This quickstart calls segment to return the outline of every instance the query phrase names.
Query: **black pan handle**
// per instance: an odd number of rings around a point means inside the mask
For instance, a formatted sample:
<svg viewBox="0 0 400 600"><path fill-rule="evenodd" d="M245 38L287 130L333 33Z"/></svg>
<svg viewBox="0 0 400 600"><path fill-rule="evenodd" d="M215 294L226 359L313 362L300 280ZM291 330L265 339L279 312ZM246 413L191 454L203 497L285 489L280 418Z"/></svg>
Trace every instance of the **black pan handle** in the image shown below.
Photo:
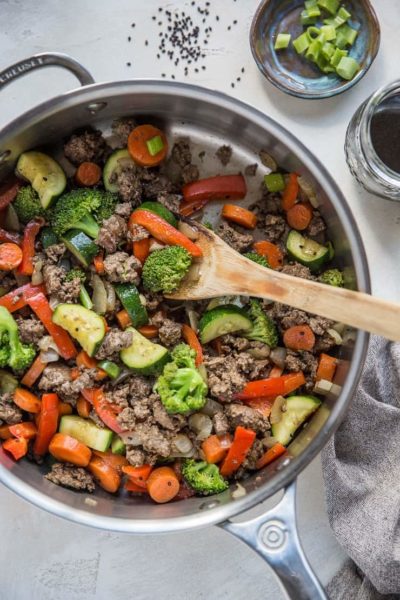
<svg viewBox="0 0 400 600"><path fill-rule="evenodd" d="M297 531L296 518L296 480L287 487L281 500L276 506L258 517L244 522L235 522L227 521L219 525L224 529L240 539L254 550L273 568L290 600L327 600L325 593L304 554Z"/></svg>
<svg viewBox="0 0 400 600"><path fill-rule="evenodd" d="M60 53L40 53L18 62L0 72L0 90L14 80L28 73L33 70L45 67L56 66L64 68L68 70L76 76L82 86L93 84L94 80L91 74L78 62L67 55Z"/></svg>

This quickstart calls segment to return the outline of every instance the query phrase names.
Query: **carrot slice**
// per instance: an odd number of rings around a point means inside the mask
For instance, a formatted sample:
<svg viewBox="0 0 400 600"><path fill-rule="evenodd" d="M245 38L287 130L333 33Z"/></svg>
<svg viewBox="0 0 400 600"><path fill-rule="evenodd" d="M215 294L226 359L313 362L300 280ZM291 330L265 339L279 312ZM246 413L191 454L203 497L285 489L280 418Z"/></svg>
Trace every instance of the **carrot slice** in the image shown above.
<svg viewBox="0 0 400 600"><path fill-rule="evenodd" d="M75 174L75 178L76 182L79 186L86 187L90 187L96 185L100 181L102 173L101 168L96 164L92 162L82 162L79 166Z"/></svg>
<svg viewBox="0 0 400 600"><path fill-rule="evenodd" d="M10 431L9 430L9 425L1 425L0 428L0 438L1 440L5 440L13 437Z"/></svg>
<svg viewBox="0 0 400 600"><path fill-rule="evenodd" d="M84 367L88 369L96 368L97 366L97 362L94 358L90 357L89 356L84 350L83 350L78 353L78 354L76 358L76 365L79 367Z"/></svg>
<svg viewBox="0 0 400 600"><path fill-rule="evenodd" d="M59 402L58 409L58 411L59 417L72 414L73 410L71 405L65 402Z"/></svg>
<svg viewBox="0 0 400 600"><path fill-rule="evenodd" d="M253 247L254 251L267 259L272 269L276 269L283 266L283 254L280 248L275 244L266 240L262 241L254 242Z"/></svg>
<svg viewBox="0 0 400 600"><path fill-rule="evenodd" d="M146 238L141 240L133 242L133 250L134 256L141 262L142 266L149 255L150 243L150 238Z"/></svg>
<svg viewBox="0 0 400 600"><path fill-rule="evenodd" d="M42 403L38 427L38 433L34 445L34 453L39 456L43 456L48 450L50 442L57 430L59 415L59 400L57 394L53 393L49 393L47 394L43 394L42 399Z"/></svg>
<svg viewBox="0 0 400 600"><path fill-rule="evenodd" d="M93 455L97 456L103 460L112 467L117 470L118 474L122 472L123 468L129 464L125 456L115 454L110 451L104 452L96 450L92 450Z"/></svg>
<svg viewBox="0 0 400 600"><path fill-rule="evenodd" d="M295 203L299 192L298 175L295 173L290 173L288 181L283 192L282 199L282 206L283 210L288 211Z"/></svg>
<svg viewBox="0 0 400 600"><path fill-rule="evenodd" d="M11 454L15 460L18 460L27 454L28 448L28 441L24 438L10 438L3 442L3 449Z"/></svg>
<svg viewBox="0 0 400 600"><path fill-rule="evenodd" d="M34 438L37 434L37 428L33 422L27 421L29 422L23 422L13 425L9 425L9 430L12 435L18 438L24 438L30 440Z"/></svg>
<svg viewBox="0 0 400 600"><path fill-rule="evenodd" d="M295 372L282 376L284 384L284 388L283 395L286 395L294 391L306 383L306 380L303 372Z"/></svg>
<svg viewBox="0 0 400 600"><path fill-rule="evenodd" d="M147 480L147 490L151 498L158 503L165 503L170 501L178 494L180 486L179 480L176 474L172 468L164 466L154 469Z"/></svg>
<svg viewBox="0 0 400 600"><path fill-rule="evenodd" d="M158 336L158 329L156 326L152 325L145 325L140 327L139 326L138 330L143 336L149 339L150 339L154 338Z"/></svg>
<svg viewBox="0 0 400 600"><path fill-rule="evenodd" d="M332 381L334 376L337 364L337 359L326 354L322 353L319 359L319 363L316 375L316 380L318 381L322 379L329 381Z"/></svg>
<svg viewBox="0 0 400 600"><path fill-rule="evenodd" d="M34 361L31 366L25 374L23 378L21 379L21 383L27 387L32 387L44 370L47 364L42 362L40 354L39 354Z"/></svg>
<svg viewBox="0 0 400 600"><path fill-rule="evenodd" d="M104 266L103 254L101 253L100 253L94 257L93 262L96 272L101 275L102 273L103 275L105 271Z"/></svg>
<svg viewBox="0 0 400 600"><path fill-rule="evenodd" d="M6 271L10 271L18 267L22 261L23 255L21 248L17 245L13 243L4 243L0 245L0 270Z"/></svg>
<svg viewBox="0 0 400 600"><path fill-rule="evenodd" d="M204 361L203 350L200 342L195 331L187 324L182 324L182 337L186 342L196 353L195 365L198 366Z"/></svg>
<svg viewBox="0 0 400 600"><path fill-rule="evenodd" d="M145 464L145 465L134 467L130 465L122 467L122 472L126 474L129 478L132 481L138 486L146 489L146 484L151 472L154 468L150 465Z"/></svg>
<svg viewBox="0 0 400 600"><path fill-rule="evenodd" d="M51 455L55 457L58 460L71 463L77 466L84 467L88 466L92 455L91 451L87 446L70 436L59 433L56 433L51 440L48 448Z"/></svg>
<svg viewBox="0 0 400 600"><path fill-rule="evenodd" d="M137 224L142 226L150 232L152 236L163 243L170 245L176 245L181 246L187 250L192 256L198 258L203 255L201 248L193 242L186 236L159 216L146 210L140 209L136 209L132 214L129 221L129 227L131 228L132 224Z"/></svg>
<svg viewBox="0 0 400 600"><path fill-rule="evenodd" d="M307 229L313 217L313 213L311 205L308 203L301 202L296 204L289 209L286 214L287 221L289 226L294 229L300 231Z"/></svg>
<svg viewBox="0 0 400 600"><path fill-rule="evenodd" d="M158 165L166 158L168 151L168 143L165 134L159 129L149 124L144 124L133 129L128 138L128 151L134 161L141 166L150 167ZM159 136L163 143L162 149L153 156L149 151L147 144L148 141Z"/></svg>
<svg viewBox="0 0 400 600"><path fill-rule="evenodd" d="M132 325L132 322L128 313L125 309L120 310L117 314L116 312L116 317L121 328L125 329L131 325Z"/></svg>
<svg viewBox="0 0 400 600"><path fill-rule="evenodd" d="M30 413L39 413L41 409L41 401L33 394L27 390L21 388L17 388L14 392L13 400L16 405L23 410Z"/></svg>
<svg viewBox="0 0 400 600"><path fill-rule="evenodd" d="M285 331L283 337L284 346L293 350L300 350L311 351L315 344L315 336L311 328L307 325L298 325L290 328Z"/></svg>
<svg viewBox="0 0 400 600"><path fill-rule="evenodd" d="M94 456L90 461L88 465L88 469L93 475L100 486L108 492L113 493L117 491L119 487L121 482L121 478L117 470L100 457Z"/></svg>
<svg viewBox="0 0 400 600"><path fill-rule="evenodd" d="M286 448L278 442L271 448L267 450L261 458L257 461L256 466L257 469L260 469L267 465L286 452Z"/></svg>
<svg viewBox="0 0 400 600"><path fill-rule="evenodd" d="M209 201L211 199L195 199L188 202L184 201L180 203L179 211L180 215L186 217L190 216L195 213L203 209Z"/></svg>
<svg viewBox="0 0 400 600"><path fill-rule="evenodd" d="M246 209L236 205L229 204L225 204L222 209L222 217L226 219L242 226L248 229L255 229L257 222L257 216L252 212Z"/></svg>
<svg viewBox="0 0 400 600"><path fill-rule="evenodd" d="M207 462L213 464L220 462L225 458L232 443L232 437L228 434L223 435L210 435L207 439L203 441L201 447Z"/></svg>
<svg viewBox="0 0 400 600"><path fill-rule="evenodd" d="M90 416L91 406L90 402L87 400L82 396L80 396L77 401L76 408L77 411L79 416L83 418L87 418Z"/></svg>

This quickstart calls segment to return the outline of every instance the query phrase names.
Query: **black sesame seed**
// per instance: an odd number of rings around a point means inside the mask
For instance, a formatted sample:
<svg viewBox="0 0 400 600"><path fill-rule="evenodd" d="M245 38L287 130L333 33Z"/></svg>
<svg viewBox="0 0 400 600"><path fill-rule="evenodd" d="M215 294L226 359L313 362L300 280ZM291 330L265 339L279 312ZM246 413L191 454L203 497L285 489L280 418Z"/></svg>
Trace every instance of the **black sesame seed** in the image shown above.
<svg viewBox="0 0 400 600"><path fill-rule="evenodd" d="M145 45L148 46L148 42L149 44L148 40L145 40Z"/></svg>
<svg viewBox="0 0 400 600"><path fill-rule="evenodd" d="M131 66L131 62L127 62L126 64L129 68Z"/></svg>
<svg viewBox="0 0 400 600"><path fill-rule="evenodd" d="M130 37L132 36L128 36L127 40L128 38L128 42L130 42L132 38Z"/></svg>
<svg viewBox="0 0 400 600"><path fill-rule="evenodd" d="M244 73L245 72L245 68L243 67L242 66L241 72Z"/></svg>
<svg viewBox="0 0 400 600"><path fill-rule="evenodd" d="M231 86L233 89L235 86L235 85L232 81Z"/></svg>
<svg viewBox="0 0 400 600"><path fill-rule="evenodd" d="M134 22L133 24L132 22L131 27L134 28L136 24Z"/></svg>

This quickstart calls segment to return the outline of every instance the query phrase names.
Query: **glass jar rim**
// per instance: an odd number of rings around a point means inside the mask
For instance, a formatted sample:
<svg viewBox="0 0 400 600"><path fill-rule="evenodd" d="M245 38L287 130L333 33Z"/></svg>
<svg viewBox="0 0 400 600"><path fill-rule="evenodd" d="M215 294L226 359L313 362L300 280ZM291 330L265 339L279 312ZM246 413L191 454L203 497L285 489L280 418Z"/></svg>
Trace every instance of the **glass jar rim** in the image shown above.
<svg viewBox="0 0 400 600"><path fill-rule="evenodd" d="M397 90L400 97L400 78L391 83L378 89L366 102L364 107L360 125L360 130L361 146L363 150L368 149L369 156L373 159L368 161L376 175L387 183L395 187L400 187L400 174L388 167L381 159L376 152L371 140L371 121L377 107L381 105L383 101L392 96Z"/></svg>

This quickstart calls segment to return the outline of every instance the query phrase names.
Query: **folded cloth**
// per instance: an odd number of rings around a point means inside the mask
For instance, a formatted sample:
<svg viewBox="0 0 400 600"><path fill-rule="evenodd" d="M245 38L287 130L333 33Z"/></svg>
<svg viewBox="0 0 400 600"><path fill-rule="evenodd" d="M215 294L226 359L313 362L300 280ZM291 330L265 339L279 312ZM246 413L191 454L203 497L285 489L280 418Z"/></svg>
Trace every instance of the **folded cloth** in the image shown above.
<svg viewBox="0 0 400 600"><path fill-rule="evenodd" d="M323 452L322 457L328 513L331 526L339 542L347 552L356 565L347 564L331 583L329 590L331 600L380 600L383 594L400 594L400 343L392 343L377 337L372 337L359 388L352 401L347 416ZM385 600L389 600L393 596L385 596Z"/></svg>

